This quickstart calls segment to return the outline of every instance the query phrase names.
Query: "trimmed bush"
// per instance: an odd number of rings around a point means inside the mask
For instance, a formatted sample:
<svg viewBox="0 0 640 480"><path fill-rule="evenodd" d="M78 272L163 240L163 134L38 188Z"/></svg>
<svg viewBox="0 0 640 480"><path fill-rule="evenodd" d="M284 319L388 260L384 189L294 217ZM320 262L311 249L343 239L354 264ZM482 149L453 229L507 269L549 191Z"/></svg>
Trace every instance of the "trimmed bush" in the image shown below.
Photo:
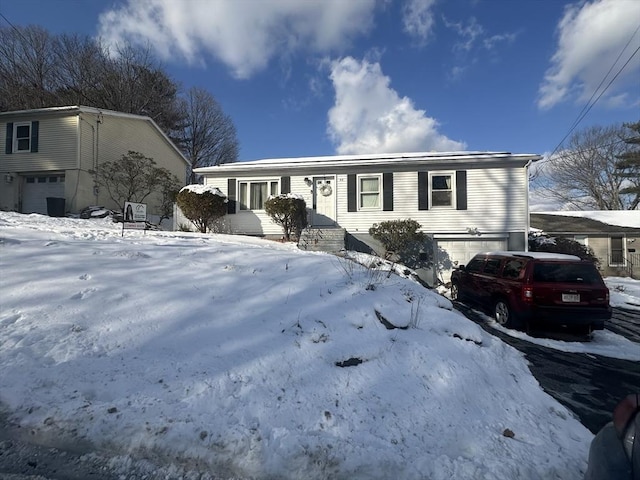
<svg viewBox="0 0 640 480"><path fill-rule="evenodd" d="M227 208L226 204L227 200L218 188L201 185L188 185L179 192L176 199L178 205L185 217L194 223L199 232L205 233L212 228L214 222L225 215Z"/></svg>
<svg viewBox="0 0 640 480"><path fill-rule="evenodd" d="M425 241L427 237L425 233L420 231L421 225L416 221L409 218L404 220L399 220L385 221L378 224L374 224L369 230L369 234L383 245L385 249L385 258L389 259L395 254L401 261L414 256L416 248L419 248Z"/></svg>
<svg viewBox="0 0 640 480"><path fill-rule="evenodd" d="M284 234L285 241L290 241L292 237L299 239L301 232L307 225L307 213L305 200L300 197L289 194L283 194L271 197L265 202L265 211L275 223L281 226Z"/></svg>

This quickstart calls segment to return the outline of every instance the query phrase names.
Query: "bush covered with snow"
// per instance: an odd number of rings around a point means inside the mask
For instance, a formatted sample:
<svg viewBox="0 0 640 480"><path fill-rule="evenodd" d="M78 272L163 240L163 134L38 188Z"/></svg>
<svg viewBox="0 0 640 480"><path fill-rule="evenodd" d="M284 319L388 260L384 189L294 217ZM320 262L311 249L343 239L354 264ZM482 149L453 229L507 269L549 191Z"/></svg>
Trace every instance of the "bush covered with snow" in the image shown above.
<svg viewBox="0 0 640 480"><path fill-rule="evenodd" d="M226 204L227 200L224 194L218 189L214 187L203 185L189 185L180 190L176 199L178 205L185 217L192 221L200 233L205 233L212 228L213 223L218 219L224 216L226 212Z"/></svg>
<svg viewBox="0 0 640 480"><path fill-rule="evenodd" d="M589 260L598 265L599 261L591 248L576 241L570 238L562 237L551 237L541 231L529 233L529 251L536 252L545 252L567 254L574 255L584 260Z"/></svg>
<svg viewBox="0 0 640 480"><path fill-rule="evenodd" d="M295 195L287 194L283 194L271 197L265 202L265 211L275 223L281 226L283 230L285 240L290 241L292 236L299 239L301 231L307 226L307 218L306 203L303 198Z"/></svg>

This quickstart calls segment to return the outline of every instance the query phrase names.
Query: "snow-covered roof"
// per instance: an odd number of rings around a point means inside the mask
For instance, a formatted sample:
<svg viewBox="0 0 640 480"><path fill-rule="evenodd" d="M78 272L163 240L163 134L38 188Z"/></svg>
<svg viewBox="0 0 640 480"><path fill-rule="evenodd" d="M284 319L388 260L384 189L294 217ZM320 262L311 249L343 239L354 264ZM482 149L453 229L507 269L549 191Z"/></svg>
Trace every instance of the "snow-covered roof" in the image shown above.
<svg viewBox="0 0 640 480"><path fill-rule="evenodd" d="M640 210L593 210L591 211L551 211L531 212L541 214L563 216L578 217L592 219L610 225L633 228L640 228Z"/></svg>
<svg viewBox="0 0 640 480"><path fill-rule="evenodd" d="M284 169L301 168L317 168L377 165L404 164L431 164L440 162L483 163L494 161L512 162L523 166L530 162L541 160L541 156L533 154L513 154L509 152L497 152L460 151L456 152L423 152L389 153L308 157L288 158L277 158L229 163L195 169L196 174L209 174L251 171L280 168Z"/></svg>

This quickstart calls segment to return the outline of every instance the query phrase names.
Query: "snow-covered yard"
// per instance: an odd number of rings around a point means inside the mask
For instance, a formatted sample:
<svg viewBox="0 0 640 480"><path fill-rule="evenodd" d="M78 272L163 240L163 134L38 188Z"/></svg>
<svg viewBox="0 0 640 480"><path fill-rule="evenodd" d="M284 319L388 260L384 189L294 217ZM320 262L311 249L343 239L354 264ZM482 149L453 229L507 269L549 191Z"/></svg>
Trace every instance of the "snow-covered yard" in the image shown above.
<svg viewBox="0 0 640 480"><path fill-rule="evenodd" d="M565 408L544 392L530 373L522 355L452 309L449 300L407 279L368 269L331 255L301 252L293 246L244 237L174 232L124 232L109 220L60 219L0 212L0 408L34 443L108 453L112 471L124 474L131 468L146 469L153 478L408 479L501 479L582 478L592 434ZM607 340L624 346L625 339L615 336Z"/></svg>

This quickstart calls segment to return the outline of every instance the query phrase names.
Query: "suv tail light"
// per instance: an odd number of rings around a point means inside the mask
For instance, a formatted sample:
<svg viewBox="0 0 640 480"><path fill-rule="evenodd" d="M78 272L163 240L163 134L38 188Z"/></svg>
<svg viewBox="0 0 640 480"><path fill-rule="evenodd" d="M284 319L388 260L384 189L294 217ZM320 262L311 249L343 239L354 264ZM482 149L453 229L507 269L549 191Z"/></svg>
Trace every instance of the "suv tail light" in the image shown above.
<svg viewBox="0 0 640 480"><path fill-rule="evenodd" d="M523 286L522 291L522 299L524 302L531 303L533 300L533 287L531 286Z"/></svg>

